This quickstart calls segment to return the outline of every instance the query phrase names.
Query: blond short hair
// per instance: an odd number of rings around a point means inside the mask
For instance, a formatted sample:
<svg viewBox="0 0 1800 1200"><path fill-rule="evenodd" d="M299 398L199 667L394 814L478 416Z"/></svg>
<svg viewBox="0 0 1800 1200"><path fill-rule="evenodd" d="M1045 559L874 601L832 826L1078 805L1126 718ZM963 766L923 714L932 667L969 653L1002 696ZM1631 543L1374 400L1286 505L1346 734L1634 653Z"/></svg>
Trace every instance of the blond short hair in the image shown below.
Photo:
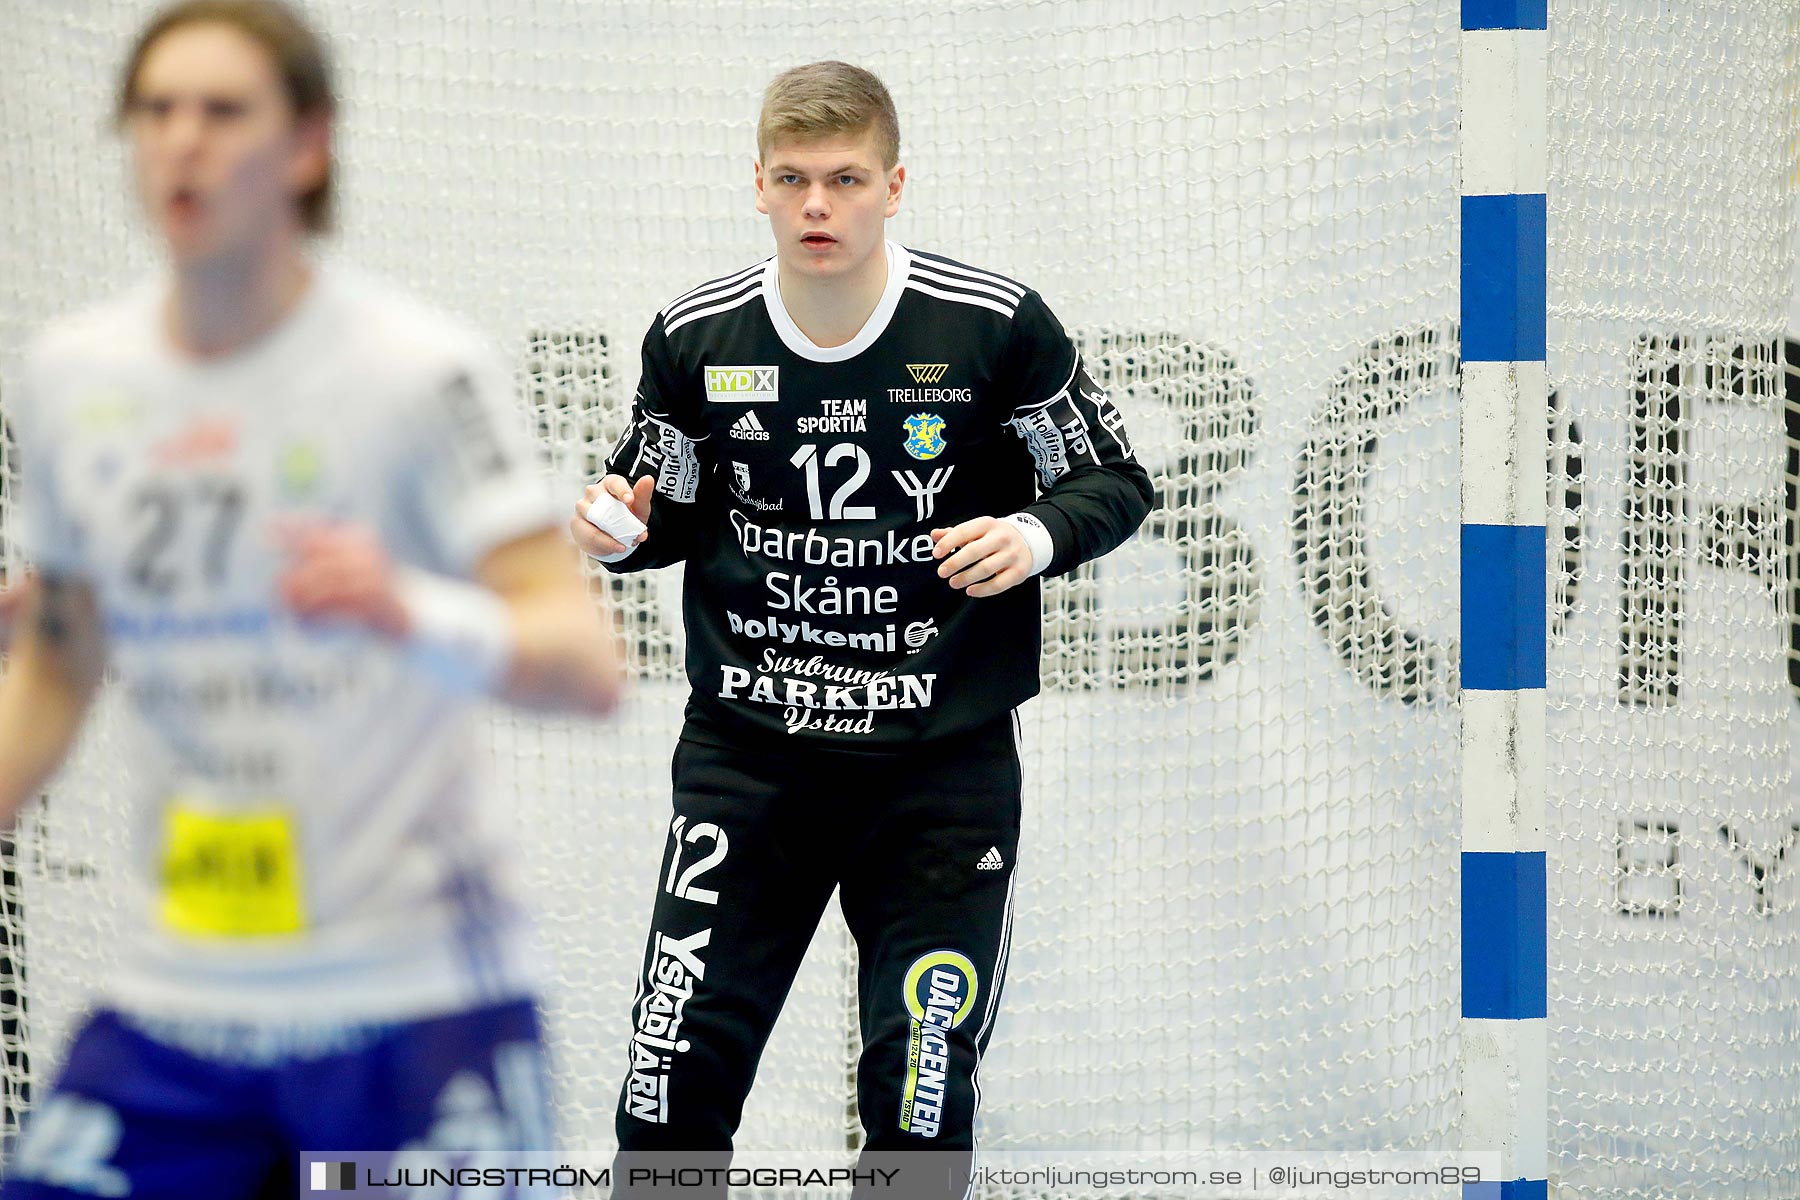
<svg viewBox="0 0 1800 1200"><path fill-rule="evenodd" d="M766 160L771 147L782 141L809 141L840 134L859 134L873 129L883 169L892 169L899 161L900 136L896 109L887 88L877 76L862 68L834 60L810 63L784 72L771 81L765 92L757 129L758 154Z"/></svg>

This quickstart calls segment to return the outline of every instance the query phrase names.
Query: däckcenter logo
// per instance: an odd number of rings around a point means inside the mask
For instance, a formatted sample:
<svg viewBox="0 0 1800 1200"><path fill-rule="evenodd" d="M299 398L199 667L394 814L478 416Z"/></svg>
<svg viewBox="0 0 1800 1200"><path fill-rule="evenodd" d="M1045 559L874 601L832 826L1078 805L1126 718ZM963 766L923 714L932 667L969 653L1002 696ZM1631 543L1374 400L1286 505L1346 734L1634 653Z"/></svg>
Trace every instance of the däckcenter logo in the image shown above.
<svg viewBox="0 0 1800 1200"><path fill-rule="evenodd" d="M901 1100L899 1128L927 1139L938 1135L942 1115L951 1050L947 1036L971 1014L979 989L975 966L964 954L948 949L928 953L915 960L903 979L904 1000L911 1019L906 1075Z"/></svg>

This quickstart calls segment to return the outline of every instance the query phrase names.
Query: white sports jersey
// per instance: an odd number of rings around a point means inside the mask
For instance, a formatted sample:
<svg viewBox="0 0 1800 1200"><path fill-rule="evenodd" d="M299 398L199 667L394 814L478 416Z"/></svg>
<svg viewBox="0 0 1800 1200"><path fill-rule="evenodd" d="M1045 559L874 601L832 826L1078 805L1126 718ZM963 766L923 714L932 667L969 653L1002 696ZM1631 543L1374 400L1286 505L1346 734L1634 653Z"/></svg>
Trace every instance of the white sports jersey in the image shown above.
<svg viewBox="0 0 1800 1200"><path fill-rule="evenodd" d="M33 347L15 417L24 470L25 537L39 568L94 585L133 736L127 761L139 922L104 999L136 1013L247 1019L371 1020L417 1017L529 994L535 988L511 845L484 802L465 698L451 695L385 640L339 626L303 628L282 608L274 588L289 560L274 532L283 516L331 517L372 527L398 562L464 578L490 548L551 525L555 516L501 366L474 334L366 280L326 266L278 329L226 359L196 363L171 349L160 321L166 282L56 324Z"/></svg>

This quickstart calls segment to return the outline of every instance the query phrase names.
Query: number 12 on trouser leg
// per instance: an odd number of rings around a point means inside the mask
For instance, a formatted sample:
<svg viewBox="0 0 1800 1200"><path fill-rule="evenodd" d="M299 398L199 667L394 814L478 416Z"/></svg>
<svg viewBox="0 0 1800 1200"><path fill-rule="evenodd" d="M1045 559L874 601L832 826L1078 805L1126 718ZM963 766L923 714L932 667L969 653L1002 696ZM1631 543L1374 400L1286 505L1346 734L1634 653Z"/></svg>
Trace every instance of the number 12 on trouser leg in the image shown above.
<svg viewBox="0 0 1800 1200"><path fill-rule="evenodd" d="M615 1128L622 1151L720 1152L730 1150L758 1061L835 882L810 846L796 844L786 833L811 824L793 819L782 800L793 790L780 774L744 771L745 757L684 740L676 752L674 803L650 929L634 996L628 1066ZM616 1173L620 1194L630 1194L628 1156Z"/></svg>

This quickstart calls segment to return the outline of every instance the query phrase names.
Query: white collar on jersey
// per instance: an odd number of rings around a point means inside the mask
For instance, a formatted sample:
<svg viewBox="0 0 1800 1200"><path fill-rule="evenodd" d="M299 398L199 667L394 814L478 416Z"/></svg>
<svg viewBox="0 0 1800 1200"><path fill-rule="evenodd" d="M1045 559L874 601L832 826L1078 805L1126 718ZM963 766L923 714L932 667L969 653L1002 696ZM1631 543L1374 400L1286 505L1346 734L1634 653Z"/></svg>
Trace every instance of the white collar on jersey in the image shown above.
<svg viewBox="0 0 1800 1200"><path fill-rule="evenodd" d="M905 287L910 269L910 256L905 248L890 240L885 243L888 263L888 273L884 290L875 308L859 332L849 342L833 347L821 347L812 342L791 318L780 297L777 257L770 257L764 271L763 295L769 316L781 340L796 355L815 362L840 362L854 357L874 343L887 328Z"/></svg>

